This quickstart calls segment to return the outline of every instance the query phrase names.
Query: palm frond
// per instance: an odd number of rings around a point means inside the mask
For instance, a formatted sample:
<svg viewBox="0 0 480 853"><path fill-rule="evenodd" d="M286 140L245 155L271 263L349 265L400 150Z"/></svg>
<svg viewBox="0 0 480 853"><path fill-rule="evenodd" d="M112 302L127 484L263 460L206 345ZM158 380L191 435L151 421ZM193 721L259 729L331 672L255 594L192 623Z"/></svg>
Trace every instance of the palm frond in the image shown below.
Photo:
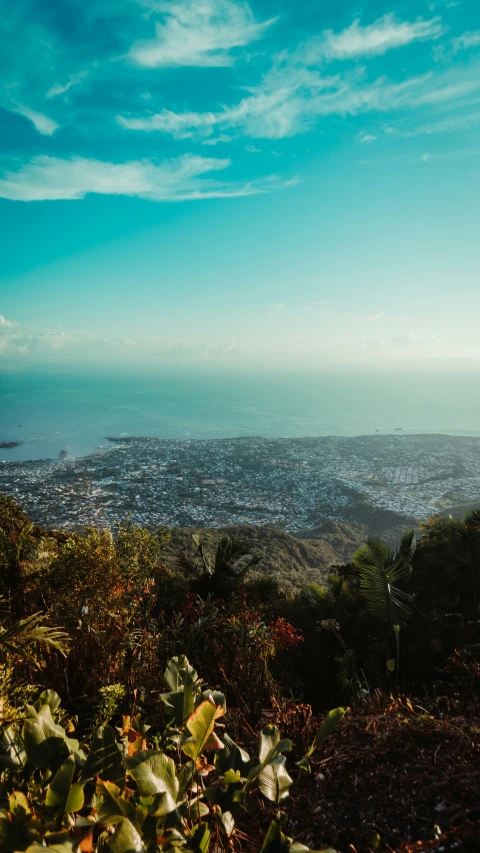
<svg viewBox="0 0 480 853"><path fill-rule="evenodd" d="M410 570L409 562L406 557L407 539L403 544L403 554L392 552L384 543L377 539L370 539L354 553L353 561L359 572L359 582L360 590L365 599L369 613L393 630L395 625L405 626L411 617L413 597L400 589L397 584L408 577ZM413 536L410 542L410 547L413 541Z"/></svg>
<svg viewBox="0 0 480 853"><path fill-rule="evenodd" d="M317 611L323 615L325 607L329 602L329 598L328 591L322 586L314 582L310 582L302 589L302 597L305 602L312 610Z"/></svg>
<svg viewBox="0 0 480 853"><path fill-rule="evenodd" d="M69 637L64 631L56 627L51 627L43 623L44 617L40 612L15 622L7 628L0 628L0 646L11 653L16 654L31 660L32 656L29 651L29 646L39 644L54 648L65 656L69 649L68 643Z"/></svg>

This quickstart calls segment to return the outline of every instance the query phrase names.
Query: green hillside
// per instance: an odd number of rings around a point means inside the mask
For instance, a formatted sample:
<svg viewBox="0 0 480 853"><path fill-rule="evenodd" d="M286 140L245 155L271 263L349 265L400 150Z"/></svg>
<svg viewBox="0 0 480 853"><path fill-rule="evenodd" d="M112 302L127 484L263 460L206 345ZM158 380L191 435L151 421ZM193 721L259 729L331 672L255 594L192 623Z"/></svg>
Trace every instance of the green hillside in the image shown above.
<svg viewBox="0 0 480 853"><path fill-rule="evenodd" d="M365 537L365 528L361 525L330 522L319 536L314 538L299 538L285 531L269 527L249 526L236 526L221 528L169 528L170 540L165 544L162 555L170 569L176 564L179 551L186 551L192 558L196 552L192 541L193 535L201 535L207 551L213 551L221 537L226 534L249 545L253 553L263 556L257 571L252 571L249 577L259 575L273 577L285 588L295 590L301 589L307 582L321 582L327 575L332 565L348 562L356 549Z"/></svg>

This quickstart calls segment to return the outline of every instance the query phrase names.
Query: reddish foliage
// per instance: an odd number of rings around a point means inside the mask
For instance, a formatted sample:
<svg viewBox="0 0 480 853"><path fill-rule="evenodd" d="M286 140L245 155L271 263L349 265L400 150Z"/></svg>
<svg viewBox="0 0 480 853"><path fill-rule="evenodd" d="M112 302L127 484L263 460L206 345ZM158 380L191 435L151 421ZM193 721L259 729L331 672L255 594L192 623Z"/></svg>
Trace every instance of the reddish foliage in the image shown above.
<svg viewBox="0 0 480 853"><path fill-rule="evenodd" d="M304 640L302 633L300 631L296 631L292 625L280 616L269 626L271 631L274 644L277 650L280 651L290 648L298 644Z"/></svg>

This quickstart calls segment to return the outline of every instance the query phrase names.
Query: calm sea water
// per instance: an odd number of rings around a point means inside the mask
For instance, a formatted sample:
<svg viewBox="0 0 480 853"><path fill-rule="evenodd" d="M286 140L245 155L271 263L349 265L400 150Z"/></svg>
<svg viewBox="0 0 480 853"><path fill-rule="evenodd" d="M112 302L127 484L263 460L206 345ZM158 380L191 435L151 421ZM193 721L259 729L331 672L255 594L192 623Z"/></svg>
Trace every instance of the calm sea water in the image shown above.
<svg viewBox="0 0 480 853"><path fill-rule="evenodd" d="M219 438L252 435L271 437L289 437L368 434L396 430L461 434L480 434L480 375L472 373L456 374L357 374L294 373L199 375L175 372L161 375L94 375L31 373L0 373L0 441L19 440L23 444L18 448L0 451L0 460L56 458L65 446L71 456L86 455L105 443L105 436L125 434L181 439L194 438Z"/></svg>

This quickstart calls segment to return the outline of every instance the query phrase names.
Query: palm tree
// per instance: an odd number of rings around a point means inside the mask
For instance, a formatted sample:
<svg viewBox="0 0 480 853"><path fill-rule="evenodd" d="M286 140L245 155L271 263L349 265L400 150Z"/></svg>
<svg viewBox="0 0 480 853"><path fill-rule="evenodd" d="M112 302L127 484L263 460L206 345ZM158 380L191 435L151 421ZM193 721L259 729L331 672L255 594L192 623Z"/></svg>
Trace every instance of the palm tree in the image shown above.
<svg viewBox="0 0 480 853"><path fill-rule="evenodd" d="M261 556L253 554L247 544L236 538L226 535L222 537L218 544L213 557L207 554L200 536L196 535L192 539L201 560L201 566L199 571L194 561L184 552L178 558L179 565L186 571L196 574L198 579L194 584L196 591L204 597L209 594L219 597L227 598L238 588L250 570L261 561Z"/></svg>
<svg viewBox="0 0 480 853"><path fill-rule="evenodd" d="M351 615L355 609L356 601L348 581L341 575L330 573L325 586L312 582L307 584L302 591L300 599L319 620L332 619L342 621L343 617Z"/></svg>
<svg viewBox="0 0 480 853"><path fill-rule="evenodd" d="M363 545L358 548L353 557L353 562L359 573L359 583L360 591L365 600L368 613L384 625L387 657L390 665L389 650L389 640L393 633L396 640L397 674L398 678L399 640L400 629L406 626L412 615L413 597L402 589L401 585L410 575L415 547L414 532L410 531L403 537L397 550L393 551L379 539L371 538Z"/></svg>

